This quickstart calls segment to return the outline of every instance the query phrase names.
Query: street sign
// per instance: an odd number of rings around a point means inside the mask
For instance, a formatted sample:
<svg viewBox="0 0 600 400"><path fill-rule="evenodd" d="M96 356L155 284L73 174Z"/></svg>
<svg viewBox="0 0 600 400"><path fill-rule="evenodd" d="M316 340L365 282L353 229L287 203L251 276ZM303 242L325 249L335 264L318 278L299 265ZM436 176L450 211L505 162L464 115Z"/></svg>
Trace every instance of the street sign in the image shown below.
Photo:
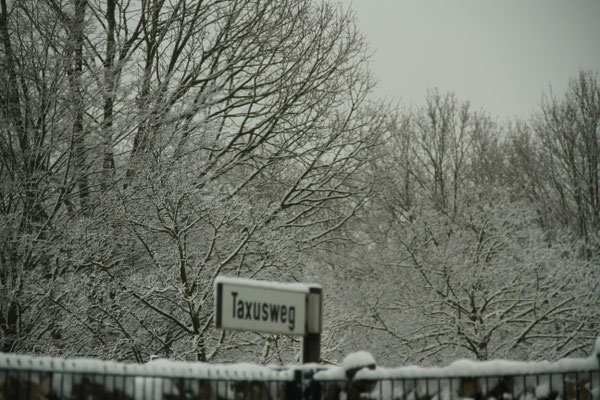
<svg viewBox="0 0 600 400"><path fill-rule="evenodd" d="M322 303L320 286L307 284L294 284L273 282L225 277L218 277L215 281L216 328L279 334L306 336L310 334L319 334L321 330L321 313Z"/></svg>

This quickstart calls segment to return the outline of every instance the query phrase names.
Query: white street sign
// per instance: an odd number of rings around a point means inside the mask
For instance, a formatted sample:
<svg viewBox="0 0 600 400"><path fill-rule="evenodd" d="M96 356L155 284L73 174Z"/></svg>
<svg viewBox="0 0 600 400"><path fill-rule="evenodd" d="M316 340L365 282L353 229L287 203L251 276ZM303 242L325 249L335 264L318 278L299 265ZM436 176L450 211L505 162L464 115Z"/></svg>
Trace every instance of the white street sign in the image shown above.
<svg viewBox="0 0 600 400"><path fill-rule="evenodd" d="M321 325L321 290L318 285L290 284L225 277L218 277L215 281L216 322L217 328L292 335L305 335L309 333L320 333Z"/></svg>

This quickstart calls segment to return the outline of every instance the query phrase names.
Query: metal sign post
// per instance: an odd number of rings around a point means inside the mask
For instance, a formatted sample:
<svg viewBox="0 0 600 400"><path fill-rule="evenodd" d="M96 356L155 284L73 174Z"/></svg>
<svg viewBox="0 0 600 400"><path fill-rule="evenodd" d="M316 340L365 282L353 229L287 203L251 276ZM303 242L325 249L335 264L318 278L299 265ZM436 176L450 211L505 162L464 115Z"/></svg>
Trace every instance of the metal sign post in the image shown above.
<svg viewBox="0 0 600 400"><path fill-rule="evenodd" d="M322 323L322 289L319 287L310 287L307 299L308 318L307 319L307 333L303 336L302 353L302 363L320 363L320 335Z"/></svg>
<svg viewBox="0 0 600 400"><path fill-rule="evenodd" d="M303 336L302 355L302 363L318 363L320 359L320 335L322 327L322 290L319 285L311 284L298 284L271 282L226 277L218 277L215 281L215 314L216 328L225 329Z"/></svg>

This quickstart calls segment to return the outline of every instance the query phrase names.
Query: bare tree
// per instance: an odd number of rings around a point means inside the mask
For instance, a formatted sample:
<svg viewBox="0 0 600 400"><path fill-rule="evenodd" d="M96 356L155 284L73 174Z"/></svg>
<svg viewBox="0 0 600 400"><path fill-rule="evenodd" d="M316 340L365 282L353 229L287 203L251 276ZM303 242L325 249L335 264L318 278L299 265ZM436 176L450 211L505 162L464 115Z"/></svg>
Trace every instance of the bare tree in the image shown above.
<svg viewBox="0 0 600 400"><path fill-rule="evenodd" d="M1 62L5 73L1 81L0 136L0 175L2 183L0 190L0 279L2 287L2 300L0 304L0 319L3 351L15 351L32 329L31 323L37 319L33 304L27 296L35 269L42 275L51 274L54 268L52 244L60 235L61 209L72 206L76 182L72 172L75 155L73 123L68 118L73 103L67 100L69 87L66 75L64 37L52 9L36 2L11 2L1 1L0 36L2 41Z"/></svg>
<svg viewBox="0 0 600 400"><path fill-rule="evenodd" d="M48 225L57 235L31 247L48 259L52 267L46 270L34 266L26 281L17 271L15 279L23 288L19 304L31 304L18 323L30 326L25 333L6 332L8 349L145 361L151 353L196 360L232 359L258 353L263 337L215 332L212 322L212 282L218 274L288 280L304 280L306 255L343 239L339 229L363 207L372 185L357 173L366 168L384 125L385 107L369 104L366 97L373 84L366 67L366 47L348 12L325 3L314 4L309 1L162 1L120 2L76 1L72 4L50 0L21 3L18 13L5 13L9 22L17 15L29 22L43 11L44 24L32 31L56 48L57 72L64 95L57 98L67 111L60 123L70 127L70 137L60 136L63 131L53 127L49 137L60 142L56 149L45 145L51 161L60 160L52 176L64 175L62 183L53 181L49 187L59 193ZM278 351L263 353L263 361L294 356L298 349L294 342L281 340ZM10 46L29 31L8 39ZM22 60L32 56L23 48Z"/></svg>
<svg viewBox="0 0 600 400"><path fill-rule="evenodd" d="M589 294L596 290L600 282L598 274L568 251L568 245L548 248L542 231L535 222L536 214L526 201L510 201L510 195L496 192L492 198L473 199L470 207L464 208L460 216L451 220L446 215L432 210L417 217L412 223L399 227L395 244L398 248L387 266L391 271L385 275L389 285L367 304L361 326L391 340L398 354L408 354L413 361L442 362L455 357L468 357L483 360L493 358L514 358L518 359L557 358L584 353L597 334L596 318L597 300L591 300Z"/></svg>
<svg viewBox="0 0 600 400"><path fill-rule="evenodd" d="M599 156L600 96L600 87L595 73L581 71L577 78L571 80L568 91L562 98L552 95L543 102L541 112L534 121L532 126L540 141L542 156L540 160L547 189L550 195L549 200L554 214L567 225L581 238L590 245L597 242L597 234L600 223Z"/></svg>
<svg viewBox="0 0 600 400"><path fill-rule="evenodd" d="M547 225L540 223L545 217L552 217L541 201L546 187L536 141L530 137L525 124L513 127L508 141L503 140L501 128L485 114L472 112L450 97L434 96L423 108L396 121L389 130L388 146L378 150L379 157L372 163L372 179L379 184L370 202L350 228L363 233L361 250L344 249L341 256L350 269L340 274L352 287L348 293L361 293L361 297L349 296L341 300L352 304L353 317L358 323L351 328L362 346L367 345L382 360L445 362L457 357L484 359L495 357L526 359L563 357L583 353L598 332L596 299L591 300L589 294L597 290L600 281L594 261L582 260L571 241L556 232L549 247ZM537 173L522 177L526 168ZM353 274L360 277L360 283L353 283Z"/></svg>

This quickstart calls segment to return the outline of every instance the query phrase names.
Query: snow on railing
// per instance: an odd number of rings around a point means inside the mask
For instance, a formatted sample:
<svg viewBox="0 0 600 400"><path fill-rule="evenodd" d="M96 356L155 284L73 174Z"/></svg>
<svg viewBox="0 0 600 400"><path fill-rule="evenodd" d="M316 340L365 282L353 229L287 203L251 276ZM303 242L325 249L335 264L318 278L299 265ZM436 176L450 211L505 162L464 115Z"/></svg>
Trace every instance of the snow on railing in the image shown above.
<svg viewBox="0 0 600 400"><path fill-rule="evenodd" d="M250 399L254 400L319 399L358 399L447 400L463 398L508 400L559 399L600 400L600 338L592 355L584 359L564 359L557 362L520 362L499 360L482 362L461 360L440 368L426 368L414 366L391 368L377 367L374 359L368 352L359 352L348 355L339 366L325 366L316 364L282 367L247 364L212 364L192 362L181 362L158 359L142 365L85 359L64 359L0 353L0 399L153 399Z"/></svg>
<svg viewBox="0 0 600 400"><path fill-rule="evenodd" d="M172 361L159 359L143 364L122 363L89 359L65 359L17 355L0 353L0 399L89 399L178 399L198 398L207 399L217 398L226 399L236 399L251 394L260 398L280 398L279 393L285 391L286 385L295 379L294 371L288 368L266 367L249 364L214 364Z"/></svg>
<svg viewBox="0 0 600 400"><path fill-rule="evenodd" d="M431 399L437 400L464 399L514 399L527 400L542 399L547 400L562 399L600 400L600 337L591 355L584 359L563 359L556 362L524 362L501 360L484 361L458 360L445 367L436 367L426 368L415 366L408 366L396 368L386 368L376 367L374 359L367 353L361 352L350 355L337 367L330 367L316 372L312 378L320 384L312 386L316 393L312 397L319 398L341 398L404 399L410 400Z"/></svg>

